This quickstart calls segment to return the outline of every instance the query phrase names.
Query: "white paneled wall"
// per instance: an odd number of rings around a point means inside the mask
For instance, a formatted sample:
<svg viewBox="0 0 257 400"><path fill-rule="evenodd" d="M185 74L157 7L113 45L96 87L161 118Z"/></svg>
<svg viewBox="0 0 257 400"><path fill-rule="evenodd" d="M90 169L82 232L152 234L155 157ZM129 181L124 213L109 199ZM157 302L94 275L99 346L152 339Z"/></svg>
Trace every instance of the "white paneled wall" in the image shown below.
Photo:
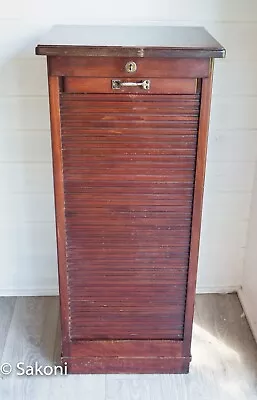
<svg viewBox="0 0 257 400"><path fill-rule="evenodd" d="M257 342L257 162L256 164L255 175L252 199L250 211L250 215L248 228L247 243L245 254L243 273L242 286L239 293L241 301L247 316L252 329L252 330Z"/></svg>
<svg viewBox="0 0 257 400"><path fill-rule="evenodd" d="M257 51L256 43L257 31L257 2L253 0L244 1L240 0L183 0L179 2L172 0L144 0L140 2L132 0L124 10L124 3L117 0L111 2L75 0L71 3L58 0L45 0L40 6L31 0L11 0L1 9L0 32L0 170L1 181L0 190L0 253L2 257L0 294L49 294L57 291L57 273L50 143L46 72L46 59L34 56L34 47L40 36L54 24L103 24L204 25L227 49L227 59L216 61L208 155L199 269L198 291L221 291L232 290L241 286L255 165L257 158L257 77L256 71Z"/></svg>

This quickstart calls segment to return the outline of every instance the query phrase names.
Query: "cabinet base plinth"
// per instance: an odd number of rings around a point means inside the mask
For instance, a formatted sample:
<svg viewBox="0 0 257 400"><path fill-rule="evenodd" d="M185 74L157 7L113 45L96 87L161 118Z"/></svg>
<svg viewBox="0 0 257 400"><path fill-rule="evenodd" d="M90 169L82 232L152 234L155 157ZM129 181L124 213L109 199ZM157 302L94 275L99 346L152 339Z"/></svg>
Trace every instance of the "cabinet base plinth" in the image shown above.
<svg viewBox="0 0 257 400"><path fill-rule="evenodd" d="M66 362L68 366L68 372L74 374L116 374L123 373L132 374L136 373L147 374L163 373L164 374L185 374L189 372L189 367L191 359L190 357L181 357L177 358L165 357L123 357L125 358L117 357L92 357L78 358L62 357L62 363Z"/></svg>

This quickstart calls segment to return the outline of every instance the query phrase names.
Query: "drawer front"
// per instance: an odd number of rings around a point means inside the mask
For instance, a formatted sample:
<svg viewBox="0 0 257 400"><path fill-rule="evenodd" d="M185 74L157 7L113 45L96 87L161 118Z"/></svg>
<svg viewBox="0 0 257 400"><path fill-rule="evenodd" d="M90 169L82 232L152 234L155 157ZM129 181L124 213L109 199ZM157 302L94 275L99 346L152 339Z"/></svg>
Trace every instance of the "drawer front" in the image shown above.
<svg viewBox="0 0 257 400"><path fill-rule="evenodd" d="M138 57L131 59L120 57L52 57L48 60L49 64L49 71L50 75L65 76L98 77L125 77L142 78L146 76L152 77L175 78L201 78L208 77L211 69L211 64L209 59L186 59L144 58ZM136 64L136 69L130 68L130 63L132 62Z"/></svg>
<svg viewBox="0 0 257 400"><path fill-rule="evenodd" d="M199 108L200 104L199 95L127 95L65 94L61 94L61 119L63 174L65 198L66 252L69 289L69 314L71 340L116 339L162 339L183 340L191 229L191 225Z"/></svg>
<svg viewBox="0 0 257 400"><path fill-rule="evenodd" d="M64 91L68 93L135 93L142 94L146 93L151 94L195 94L197 90L197 79L172 79L150 78L144 77L143 79L127 78L93 78L71 77L66 77L64 80Z"/></svg>

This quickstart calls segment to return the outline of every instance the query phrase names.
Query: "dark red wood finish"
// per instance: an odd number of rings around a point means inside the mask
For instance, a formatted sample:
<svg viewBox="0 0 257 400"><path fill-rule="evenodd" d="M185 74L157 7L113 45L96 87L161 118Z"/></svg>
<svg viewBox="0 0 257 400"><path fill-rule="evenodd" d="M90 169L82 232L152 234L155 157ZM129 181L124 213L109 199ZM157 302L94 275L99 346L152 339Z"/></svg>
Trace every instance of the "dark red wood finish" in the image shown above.
<svg viewBox="0 0 257 400"><path fill-rule="evenodd" d="M159 97L147 95L129 97L125 95L115 94L95 98L91 95L71 95L63 93L60 99L66 222L68 275L70 296L70 316L71 326L70 335L72 340L116 339L183 339L186 289L194 181L198 122L200 102L199 94L190 96L177 95L162 97L162 104L158 103Z"/></svg>
<svg viewBox="0 0 257 400"><path fill-rule="evenodd" d="M191 346L192 328L194 309L194 303L196 284L199 247L201 226L202 206L204 189L205 171L206 159L208 136L209 120L211 101L213 70L213 59L211 65L211 70L209 78L205 78L202 80L201 103L198 134L198 146L196 164L195 182L194 189L194 199L192 217L192 225L190 249L189 270L188 274L187 295L185 319L184 332L184 355L189 354Z"/></svg>
<svg viewBox="0 0 257 400"><path fill-rule="evenodd" d="M212 63L211 58L195 59L133 59L140 65L133 77L124 73L124 65L131 59L107 56L105 66L101 57L73 57L73 50L70 57L48 57L49 84L57 233L62 329L62 360L68 362L70 373L187 373L191 357L190 351L201 217L208 125L211 95ZM111 79L137 80L142 78L156 82L153 92L138 88L128 88L116 91L111 88Z"/></svg>
<svg viewBox="0 0 257 400"><path fill-rule="evenodd" d="M91 56L85 57L72 56L68 57L64 57L52 56L49 73L54 76L83 77L93 77L97 78L106 77L112 78L123 77L121 78L129 77L124 67L126 62L130 60L130 58L119 57L95 57ZM211 66L209 58L198 59L192 58L185 59L177 58L136 58L137 70L132 74L134 78L144 78L147 70L148 77L156 78L161 77L162 79L167 78L208 78Z"/></svg>
<svg viewBox="0 0 257 400"><path fill-rule="evenodd" d="M223 58L225 55L225 50L203 27L141 26L74 26L55 26L50 32L36 48L36 54L40 55L70 57L70 56L89 57L117 57L156 58L161 57L162 59L169 58Z"/></svg>
<svg viewBox="0 0 257 400"><path fill-rule="evenodd" d="M70 345L69 322L69 308L68 289L66 257L66 239L65 226L64 203L64 190L63 185L61 139L61 123L60 118L59 79L58 77L49 75L48 77L49 91L51 128L52 154L53 165L54 185L55 205L56 233L58 256L58 268L59 284L60 300L61 320L62 342L62 353L69 357ZM48 61L48 68L49 66L49 59Z"/></svg>
<svg viewBox="0 0 257 400"><path fill-rule="evenodd" d="M112 93L113 95L114 90L112 87L110 78L99 78L89 77L85 78L79 77L68 77L64 79L64 92L69 93ZM150 87L147 92L149 94L195 94L197 91L197 79L172 79L152 78L150 82ZM142 87L124 87L116 90L120 91L117 93L133 93L142 94ZM136 77L131 78L125 77L127 78L120 81L125 82L134 82ZM141 82L148 79L144 77L143 78L136 80L136 82Z"/></svg>

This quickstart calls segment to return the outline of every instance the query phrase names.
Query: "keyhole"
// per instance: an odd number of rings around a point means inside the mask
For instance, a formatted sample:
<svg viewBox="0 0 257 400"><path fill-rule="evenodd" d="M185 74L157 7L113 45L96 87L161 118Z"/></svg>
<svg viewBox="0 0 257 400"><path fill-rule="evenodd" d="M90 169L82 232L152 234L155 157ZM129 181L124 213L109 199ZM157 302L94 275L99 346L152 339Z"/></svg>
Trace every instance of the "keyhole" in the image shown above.
<svg viewBox="0 0 257 400"><path fill-rule="evenodd" d="M125 69L126 71L130 73L135 72L137 70L137 66L135 62L131 61L127 63L126 62Z"/></svg>

